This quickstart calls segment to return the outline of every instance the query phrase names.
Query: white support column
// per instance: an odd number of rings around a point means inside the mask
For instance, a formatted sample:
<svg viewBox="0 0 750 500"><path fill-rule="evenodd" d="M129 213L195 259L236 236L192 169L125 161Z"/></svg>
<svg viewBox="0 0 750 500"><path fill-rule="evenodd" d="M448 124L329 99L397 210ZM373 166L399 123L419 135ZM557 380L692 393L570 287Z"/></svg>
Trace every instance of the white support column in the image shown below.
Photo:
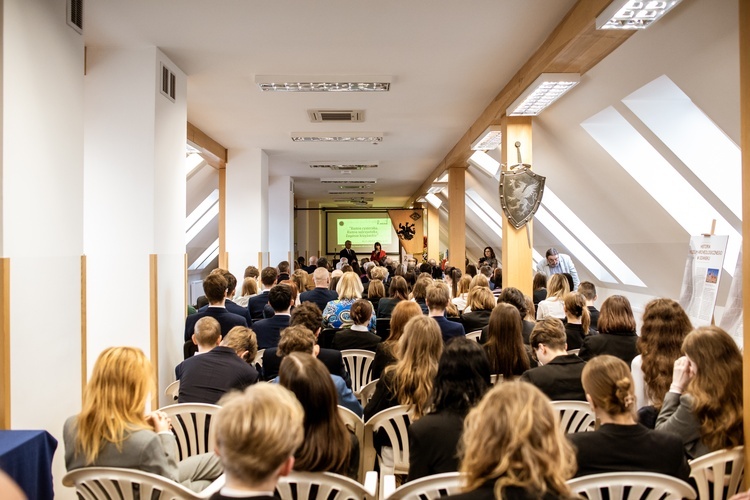
<svg viewBox="0 0 750 500"><path fill-rule="evenodd" d="M293 256L294 228L294 189L292 177L287 176L269 177L269 223L273 230L269 232L270 265L274 266L281 262L289 259L290 251Z"/></svg>

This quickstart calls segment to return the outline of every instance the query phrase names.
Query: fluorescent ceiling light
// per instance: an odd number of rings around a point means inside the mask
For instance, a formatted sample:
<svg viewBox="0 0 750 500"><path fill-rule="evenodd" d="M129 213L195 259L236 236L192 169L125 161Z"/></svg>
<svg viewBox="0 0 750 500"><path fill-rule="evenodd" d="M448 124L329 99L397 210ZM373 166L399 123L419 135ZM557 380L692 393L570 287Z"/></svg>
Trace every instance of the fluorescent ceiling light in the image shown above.
<svg viewBox="0 0 750 500"><path fill-rule="evenodd" d="M364 132L358 133L336 132L331 132L323 134L318 133L298 132L292 132L291 137L294 142L345 142L368 143L379 143L383 141L383 132Z"/></svg>
<svg viewBox="0 0 750 500"><path fill-rule="evenodd" d="M493 150L500 146L502 141L501 125L491 125L483 132L471 146L471 150Z"/></svg>
<svg viewBox="0 0 750 500"><path fill-rule="evenodd" d="M488 174L492 177L496 176L501 164L483 151L475 151L469 159L470 163Z"/></svg>
<svg viewBox="0 0 750 500"><path fill-rule="evenodd" d="M352 184L373 184L377 183L377 179L373 178L356 178L350 177L348 178L320 178L320 182L324 184L344 184L344 186L339 186L342 188L350 188Z"/></svg>
<svg viewBox="0 0 750 500"><path fill-rule="evenodd" d="M427 202L435 208L440 208L442 201L438 196L432 193L427 193L424 198L425 198Z"/></svg>
<svg viewBox="0 0 750 500"><path fill-rule="evenodd" d="M263 92L389 92L392 80L391 76L332 76L328 75L306 76L276 75L256 75L255 82Z"/></svg>
<svg viewBox="0 0 750 500"><path fill-rule="evenodd" d="M614 0L596 19L596 29L626 29L633 30L646 28L659 19L675 6L682 0L657 0L645 1L623 0Z"/></svg>
<svg viewBox="0 0 750 500"><path fill-rule="evenodd" d="M377 168L380 164L377 162L357 162L359 163L351 162L315 162L309 164L310 168L327 168L333 170L338 170L346 172L356 170L362 170L370 168Z"/></svg>
<svg viewBox="0 0 750 500"><path fill-rule="evenodd" d="M344 192L345 191L329 191L328 194L335 195L340 195L344 194L349 195L375 195L374 191L370 190L348 190Z"/></svg>
<svg viewBox="0 0 750 500"><path fill-rule="evenodd" d="M219 239L217 238L188 268L190 270L201 270L203 269L218 256L219 250Z"/></svg>
<svg viewBox="0 0 750 500"><path fill-rule="evenodd" d="M427 192L433 194L438 194L443 192L443 190L447 188L447 183L435 183L430 188L429 187Z"/></svg>
<svg viewBox="0 0 750 500"><path fill-rule="evenodd" d="M506 110L507 116L535 116L563 95L573 87L579 83L581 75L573 73L542 73Z"/></svg>

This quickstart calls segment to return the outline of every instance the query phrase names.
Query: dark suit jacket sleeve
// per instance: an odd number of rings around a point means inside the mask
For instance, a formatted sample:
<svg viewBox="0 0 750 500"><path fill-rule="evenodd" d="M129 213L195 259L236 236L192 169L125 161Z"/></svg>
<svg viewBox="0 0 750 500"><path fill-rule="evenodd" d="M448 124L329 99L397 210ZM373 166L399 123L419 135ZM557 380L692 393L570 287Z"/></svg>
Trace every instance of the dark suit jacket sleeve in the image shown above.
<svg viewBox="0 0 750 500"><path fill-rule="evenodd" d="M345 382L347 387L351 389L351 378L341 355L340 351L333 351L337 354L334 356L335 360L335 365L338 366L338 372L333 374L340 376Z"/></svg>
<svg viewBox="0 0 750 500"><path fill-rule="evenodd" d="M364 409L364 421L366 422L374 415L381 411L394 406L397 405L394 395L388 386L385 379L381 377L378 381L373 396Z"/></svg>
<svg viewBox="0 0 750 500"><path fill-rule="evenodd" d="M579 351L578 356L585 361L588 361L597 354L592 350L591 346L592 340L590 340L596 338L593 336L587 336L584 340L582 346Z"/></svg>

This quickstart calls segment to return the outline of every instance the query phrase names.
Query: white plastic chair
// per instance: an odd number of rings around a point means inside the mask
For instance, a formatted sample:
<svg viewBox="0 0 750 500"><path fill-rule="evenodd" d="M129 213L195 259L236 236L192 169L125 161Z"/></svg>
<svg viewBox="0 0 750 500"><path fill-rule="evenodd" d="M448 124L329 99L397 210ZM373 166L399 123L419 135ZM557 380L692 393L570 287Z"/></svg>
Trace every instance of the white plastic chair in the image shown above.
<svg viewBox="0 0 750 500"><path fill-rule="evenodd" d="M359 394L362 388L371 382L372 372L372 362L374 359L374 352L366 350L354 349L340 351L347 370L352 380L352 390L359 400Z"/></svg>
<svg viewBox="0 0 750 500"><path fill-rule="evenodd" d="M466 338L472 340L479 342L481 335L481 330L477 330L467 333L466 334Z"/></svg>
<svg viewBox="0 0 750 500"><path fill-rule="evenodd" d="M616 472L591 475L569 480L568 484L571 488L573 493L583 495L590 500L602 500L604 491L608 492L609 500L623 500L630 499L657 500L685 499L692 500L696 499L696 493L689 484L673 477L661 474L644 472Z"/></svg>
<svg viewBox="0 0 750 500"><path fill-rule="evenodd" d="M188 500L208 498L220 488L224 481L223 476L205 490L199 494L163 476L133 469L102 467L87 467L71 471L62 478L63 485L70 487L75 487L78 497L84 500L126 500L158 498L160 500Z"/></svg>
<svg viewBox="0 0 750 500"><path fill-rule="evenodd" d="M288 476L281 477L276 487L276 491L282 500L310 500L334 498L338 500L375 500L377 491L378 473L374 471L369 471L364 485L344 476L326 472L315 472L317 473L292 471Z"/></svg>
<svg viewBox="0 0 750 500"><path fill-rule="evenodd" d="M559 413L561 425L566 433L586 432L595 430L596 418L594 413L590 406L587 402L579 401L552 401L552 405Z"/></svg>
<svg viewBox="0 0 750 500"><path fill-rule="evenodd" d="M711 490L713 493L712 499L728 498L738 493L742 487L744 475L744 446L716 451L690 461L691 472L690 477L694 479L697 485L699 499L709 499Z"/></svg>
<svg viewBox="0 0 750 500"><path fill-rule="evenodd" d="M459 472L451 472L427 476L407 483L395 489L395 476L391 475L384 476L384 489L381 497L387 500L433 500L441 497L460 493L464 482Z"/></svg>
<svg viewBox="0 0 750 500"><path fill-rule="evenodd" d="M371 381L360 389L359 393L356 395L363 407L370 401L375 391L376 386L379 379L376 379Z"/></svg>
<svg viewBox="0 0 750 500"><path fill-rule="evenodd" d="M178 380L173 382L166 387L165 391L165 395L175 401L178 399L179 393L180 381Z"/></svg>
<svg viewBox="0 0 750 500"><path fill-rule="evenodd" d="M381 481L380 489L383 489L382 478L388 474L407 474L409 469L409 441L407 429L412 420L413 408L407 405L399 405L381 411L371 417L365 424L364 463L366 470L373 470L376 457L380 465ZM385 431L390 441L393 454L393 464L385 464L377 454L374 443L374 436L381 428Z"/></svg>
<svg viewBox="0 0 750 500"><path fill-rule="evenodd" d="M339 405L338 410L340 416L349 430L354 433L358 440L359 446L359 459L358 480L363 484L365 480L364 455L364 445L365 425L362 419L355 413L347 408Z"/></svg>
<svg viewBox="0 0 750 500"><path fill-rule="evenodd" d="M171 420L172 429L177 441L179 456L180 461L191 456L214 451L215 439L215 430L211 428L212 419L219 410L221 406L199 403L185 403L167 406L158 410L167 413Z"/></svg>

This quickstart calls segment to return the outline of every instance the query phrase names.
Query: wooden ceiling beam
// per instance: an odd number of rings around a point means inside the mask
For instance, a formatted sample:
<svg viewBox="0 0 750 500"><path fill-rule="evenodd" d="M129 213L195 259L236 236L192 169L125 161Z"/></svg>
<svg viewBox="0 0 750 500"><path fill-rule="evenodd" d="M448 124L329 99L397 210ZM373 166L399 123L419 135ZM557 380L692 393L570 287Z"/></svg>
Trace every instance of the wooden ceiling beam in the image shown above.
<svg viewBox="0 0 750 500"><path fill-rule="evenodd" d="M510 80L438 165L414 194L410 197L405 206L411 206L419 197L424 195L435 180L441 176L448 167L466 167L468 159L471 154L471 144L488 126L499 124L508 106L520 96L533 81L543 73L572 72L582 74L589 70L613 51L632 35L634 31L624 30L596 30L595 22L596 16L610 4L612 0L579 0L560 22L541 46Z"/></svg>
<svg viewBox="0 0 750 500"><path fill-rule="evenodd" d="M187 140L190 145L198 150L206 162L216 169L222 169L226 168L227 156L227 149L189 122L187 124Z"/></svg>

